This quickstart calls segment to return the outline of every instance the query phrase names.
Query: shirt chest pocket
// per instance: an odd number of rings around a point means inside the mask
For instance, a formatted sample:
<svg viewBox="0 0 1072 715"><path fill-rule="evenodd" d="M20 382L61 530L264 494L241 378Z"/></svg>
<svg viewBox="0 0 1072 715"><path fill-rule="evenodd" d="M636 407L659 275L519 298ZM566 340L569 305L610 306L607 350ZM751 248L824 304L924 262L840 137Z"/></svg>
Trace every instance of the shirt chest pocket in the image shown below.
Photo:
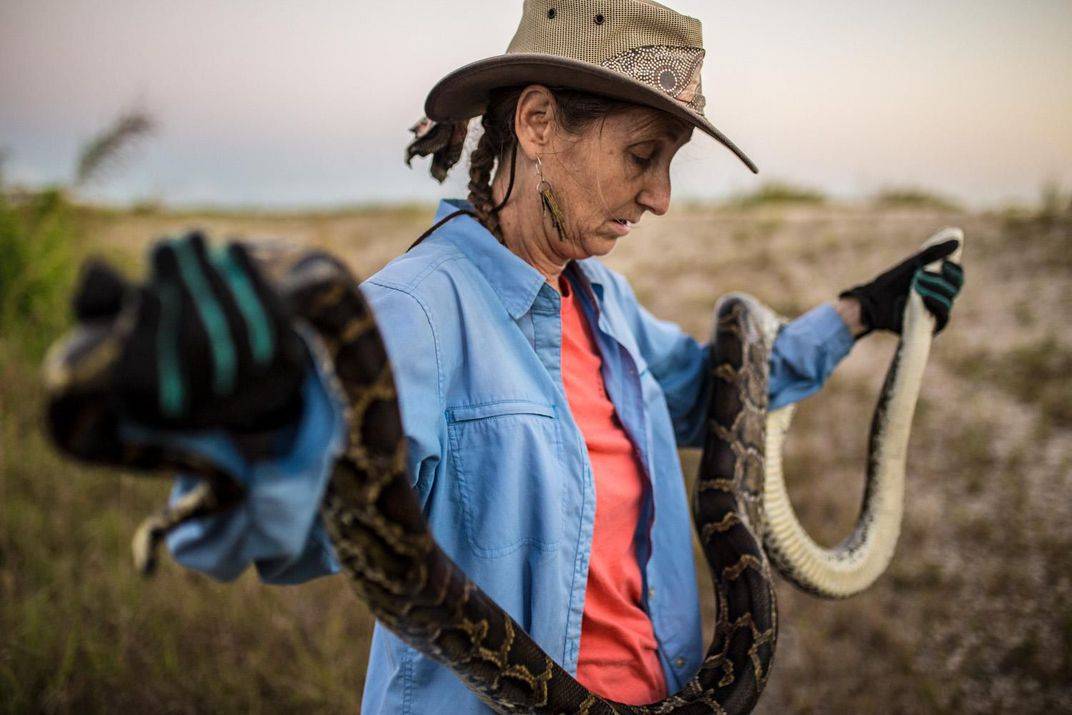
<svg viewBox="0 0 1072 715"><path fill-rule="evenodd" d="M498 558L525 548L537 551L549 551L556 546L560 538L565 498L565 469L561 454L560 425L552 406L534 402L514 400L448 409L448 431L454 493L460 507L462 527L474 554L484 558Z"/></svg>

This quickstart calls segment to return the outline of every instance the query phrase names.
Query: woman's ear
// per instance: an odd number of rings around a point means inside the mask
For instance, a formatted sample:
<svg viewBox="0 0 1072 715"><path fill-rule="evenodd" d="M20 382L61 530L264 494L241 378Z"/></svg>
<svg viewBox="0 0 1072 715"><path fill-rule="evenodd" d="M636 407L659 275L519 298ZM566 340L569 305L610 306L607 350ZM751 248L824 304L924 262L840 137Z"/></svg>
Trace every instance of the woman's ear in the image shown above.
<svg viewBox="0 0 1072 715"><path fill-rule="evenodd" d="M554 115L557 107L554 97L548 88L542 85L534 84L525 88L519 97L514 119L516 133L519 143L519 148L529 161L534 161L536 157L548 153L555 127Z"/></svg>

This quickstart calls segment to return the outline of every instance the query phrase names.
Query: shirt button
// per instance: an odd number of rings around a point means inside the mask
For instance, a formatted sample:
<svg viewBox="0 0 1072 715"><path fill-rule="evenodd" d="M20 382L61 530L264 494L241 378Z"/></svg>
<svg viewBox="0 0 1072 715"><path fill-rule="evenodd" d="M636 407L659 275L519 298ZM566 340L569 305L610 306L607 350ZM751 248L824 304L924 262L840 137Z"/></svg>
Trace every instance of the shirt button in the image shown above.
<svg viewBox="0 0 1072 715"><path fill-rule="evenodd" d="M649 587L648 592L648 596L649 600L653 599L655 594L655 590L654 587Z"/></svg>
<svg viewBox="0 0 1072 715"><path fill-rule="evenodd" d="M677 668L683 668L685 664L685 658L679 657L673 661L673 665Z"/></svg>

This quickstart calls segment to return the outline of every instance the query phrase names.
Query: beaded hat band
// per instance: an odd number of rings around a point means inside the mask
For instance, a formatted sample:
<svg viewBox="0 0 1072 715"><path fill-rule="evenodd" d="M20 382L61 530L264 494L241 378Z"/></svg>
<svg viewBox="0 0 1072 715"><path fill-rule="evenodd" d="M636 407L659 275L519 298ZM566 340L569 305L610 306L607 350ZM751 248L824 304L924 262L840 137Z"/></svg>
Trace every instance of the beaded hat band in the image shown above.
<svg viewBox="0 0 1072 715"><path fill-rule="evenodd" d="M706 102L701 85L701 67L705 55L700 22L651 0L525 0L520 24L505 54L464 65L439 81L428 95L424 109L432 124L423 126L407 152L408 158L424 151L412 151L417 144L443 146L441 153L452 154L458 149L451 144L458 127L484 112L492 89L536 84L580 90L663 110L702 130L732 151L751 171L759 173L752 161L704 116Z"/></svg>

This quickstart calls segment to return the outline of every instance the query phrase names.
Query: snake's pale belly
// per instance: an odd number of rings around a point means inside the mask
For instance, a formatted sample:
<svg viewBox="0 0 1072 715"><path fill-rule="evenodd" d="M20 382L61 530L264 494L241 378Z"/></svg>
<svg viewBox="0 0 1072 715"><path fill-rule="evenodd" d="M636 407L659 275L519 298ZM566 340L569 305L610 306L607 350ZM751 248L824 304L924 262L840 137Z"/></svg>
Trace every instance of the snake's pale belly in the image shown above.
<svg viewBox="0 0 1072 715"><path fill-rule="evenodd" d="M473 692L498 712L579 713L743 713L753 709L769 675L777 640L777 606L765 540L798 583L791 554L786 557L784 543L768 539L772 522L763 502L770 478L766 455L770 448L767 407L769 355L778 326L747 297L731 296L719 304L711 369L714 387L707 417L705 446L692 502L694 521L711 573L718 610L717 624L701 668L682 690L659 702L641 706L619 704L588 691L541 649L521 627L460 570L436 544L425 523L406 470L405 442L390 364L374 320L355 279L340 262L324 254L310 254L298 259L265 263L294 310L321 338L313 351L347 406L348 446L335 462L321 510L339 561L376 618L414 648L452 669ZM75 335L52 352L46 372L52 398L51 410L64 416L54 434L62 448L80 458L142 468L181 470L206 476L203 489L149 520L135 541L140 566L151 566L154 546L170 528L190 518L230 508L242 498L243 488L228 476L185 455L122 443L109 414L98 409L100 392L108 386L107 358L123 338L116 327L99 326ZM896 376L888 380L880 407L896 398Z"/></svg>

